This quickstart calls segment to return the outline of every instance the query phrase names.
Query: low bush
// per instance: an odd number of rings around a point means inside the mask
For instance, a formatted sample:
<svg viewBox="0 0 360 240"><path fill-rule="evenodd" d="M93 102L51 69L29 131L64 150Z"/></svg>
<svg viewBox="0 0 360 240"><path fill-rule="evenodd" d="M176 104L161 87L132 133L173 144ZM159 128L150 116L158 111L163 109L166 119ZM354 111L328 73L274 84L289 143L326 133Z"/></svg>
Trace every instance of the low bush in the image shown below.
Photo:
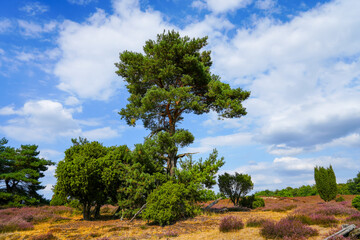
<svg viewBox="0 0 360 240"><path fill-rule="evenodd" d="M240 206L241 206L253 209L260 207L264 207L265 205L265 203L263 199L254 195L250 195L250 196L243 197L240 201Z"/></svg>
<svg viewBox="0 0 360 240"><path fill-rule="evenodd" d="M334 200L337 202L343 202L346 200L342 197L344 196L340 196Z"/></svg>
<svg viewBox="0 0 360 240"><path fill-rule="evenodd" d="M24 220L23 218L19 217L12 217L14 218L2 219L2 221L0 223L0 233L17 231L30 230L34 228L33 224Z"/></svg>
<svg viewBox="0 0 360 240"><path fill-rule="evenodd" d="M244 223L238 218L234 216L226 216L221 220L219 228L221 232L227 232L239 230L244 228Z"/></svg>
<svg viewBox="0 0 360 240"><path fill-rule="evenodd" d="M147 198L147 205L142 215L143 219L148 220L152 220L153 222L162 226L170 224L178 220L194 216L200 212L199 207L194 204L185 197L189 195L188 191L183 184L173 183L171 180L153 191Z"/></svg>
<svg viewBox="0 0 360 240"><path fill-rule="evenodd" d="M268 222L268 220L260 218L251 218L247 220L246 226L249 227L261 227L267 220Z"/></svg>
<svg viewBox="0 0 360 240"><path fill-rule="evenodd" d="M360 210L360 196L356 196L352 201L352 206L358 210Z"/></svg>
<svg viewBox="0 0 360 240"><path fill-rule="evenodd" d="M267 221L264 223L260 233L263 237L273 239L285 239L283 238L292 239L296 239L307 238L309 237L318 235L318 231L308 226L307 226L298 220L294 219L291 219L286 218L282 219L278 222L271 221Z"/></svg>

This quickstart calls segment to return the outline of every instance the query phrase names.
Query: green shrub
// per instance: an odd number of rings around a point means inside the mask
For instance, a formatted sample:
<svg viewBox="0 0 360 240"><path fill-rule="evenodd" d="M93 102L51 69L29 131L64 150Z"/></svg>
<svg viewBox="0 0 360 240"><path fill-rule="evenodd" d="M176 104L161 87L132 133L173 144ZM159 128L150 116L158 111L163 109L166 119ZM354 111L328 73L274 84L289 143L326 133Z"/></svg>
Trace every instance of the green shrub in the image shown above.
<svg viewBox="0 0 360 240"><path fill-rule="evenodd" d="M254 195L250 195L250 196L243 197L240 202L240 204L241 206L253 209L260 207L264 207L265 205L265 203L263 199Z"/></svg>
<svg viewBox="0 0 360 240"><path fill-rule="evenodd" d="M358 210L360 210L360 196L356 196L352 201L352 206Z"/></svg>
<svg viewBox="0 0 360 240"><path fill-rule="evenodd" d="M147 204L146 208L142 214L142 218L146 220L152 220L153 222L162 226L170 224L178 220L186 218L195 216L199 212L199 208L197 207L188 200L189 193L184 184L173 183L172 181L168 181L156 189L148 196L147 200Z"/></svg>
<svg viewBox="0 0 360 240"><path fill-rule="evenodd" d="M318 166L314 168L314 176L317 190L321 198L326 202L328 202L335 199L337 194L337 187L336 178L335 174L331 165L330 166L329 168L319 167Z"/></svg>
<svg viewBox="0 0 360 240"><path fill-rule="evenodd" d="M55 193L52 198L50 202L50 206L59 206L66 205L68 201L64 197L60 196L59 195Z"/></svg>
<svg viewBox="0 0 360 240"><path fill-rule="evenodd" d="M334 200L337 202L342 202L346 200L342 197L344 196L340 196Z"/></svg>

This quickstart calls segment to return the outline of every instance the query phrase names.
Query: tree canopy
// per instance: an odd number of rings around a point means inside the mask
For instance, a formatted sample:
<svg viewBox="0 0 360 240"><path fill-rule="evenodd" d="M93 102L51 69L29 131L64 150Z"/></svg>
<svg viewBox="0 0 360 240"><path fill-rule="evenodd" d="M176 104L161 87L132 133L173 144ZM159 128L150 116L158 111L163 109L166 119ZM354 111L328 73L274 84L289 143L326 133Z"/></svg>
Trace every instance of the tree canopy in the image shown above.
<svg viewBox="0 0 360 240"><path fill-rule="evenodd" d="M126 86L130 94L129 103L118 113L126 120L127 124L135 126L137 120L141 119L145 128L151 131L151 136L163 131L161 136L168 144L167 150L162 157L167 161L167 171L174 176L177 160L183 156L177 154L179 147L187 146L193 142L194 138L189 131L176 128L183 119L185 113L203 114L212 110L217 112L221 118L232 118L246 115L246 111L241 102L249 97L250 93L239 88L233 89L227 84L221 82L220 77L210 73L211 62L210 51L201 51L207 44L207 37L190 39L188 36L182 37L175 31L164 32L158 35L156 40L148 40L143 48L144 54L135 52L125 51L120 54L120 62L115 64L118 69L117 74L123 78L127 84Z"/></svg>
<svg viewBox="0 0 360 240"><path fill-rule="evenodd" d="M46 160L37 156L41 153L37 150L38 146L34 145L21 145L21 147L16 149L9 146L5 146L8 142L4 137L0 141L0 205L20 206L23 205L34 205L46 202L46 201L42 196L37 193L37 191L46 188L41 185L40 178L44 177L44 172L49 168L47 167L55 164L49 160Z"/></svg>
<svg viewBox="0 0 360 240"><path fill-rule="evenodd" d="M227 173L222 174L224 175L219 175L218 179L219 189L225 196L229 197L235 206L239 205L241 198L243 197L253 189L253 183L251 180L251 176L250 176L246 174L240 174L236 172L235 172L234 176Z"/></svg>

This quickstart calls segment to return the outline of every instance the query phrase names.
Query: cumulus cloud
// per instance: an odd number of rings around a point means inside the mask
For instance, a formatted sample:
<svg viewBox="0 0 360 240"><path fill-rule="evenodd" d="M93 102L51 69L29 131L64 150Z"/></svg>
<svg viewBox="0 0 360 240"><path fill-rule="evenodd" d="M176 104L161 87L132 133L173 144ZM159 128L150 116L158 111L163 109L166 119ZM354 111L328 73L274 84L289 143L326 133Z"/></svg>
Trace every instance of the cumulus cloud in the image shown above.
<svg viewBox="0 0 360 240"><path fill-rule="evenodd" d="M102 100L106 100L116 92L122 84L122 79L115 74L116 69L114 63L119 61L119 52L127 50L141 52L144 44L146 40L155 38L159 30L174 28L164 22L161 13L151 10L141 11L138 1L119 0L113 2L113 7L114 13L109 15L100 9L88 18L86 22L80 24L72 21L65 21L62 28L58 42L62 55L61 59L56 65L54 73L58 77L60 82L57 88L71 93L80 98L84 98Z"/></svg>
<svg viewBox="0 0 360 240"><path fill-rule="evenodd" d="M83 130L83 126L94 126L93 121L79 120L73 118L74 113L79 112L79 108L66 108L59 102L51 100L41 100L37 101L27 101L22 108L16 110L10 106L4 107L0 109L0 115L15 115L17 116L7 121L7 124L0 126L0 131L6 136L20 141L31 142L54 142L57 138L66 137L89 136L89 138L96 139L106 139L118 136L118 130L114 130L109 127L87 130ZM48 152L48 154L54 154L55 152Z"/></svg>
<svg viewBox="0 0 360 240"><path fill-rule="evenodd" d="M212 46L215 72L219 73L223 80L242 86L251 91L252 97L244 103L248 111L247 118L252 125L258 126L256 141L270 145L271 153L297 154L303 151L314 150L318 146L341 139L358 131L360 127L360 108L358 104L360 96L360 45L356 44L360 36L360 16L357 10L360 6L360 2L355 0L334 1L318 6L311 10L303 13L286 23L277 22L269 18L258 19L254 24L254 28L243 28L237 29L236 35L229 41L216 44ZM260 3L265 4L265 0Z"/></svg>

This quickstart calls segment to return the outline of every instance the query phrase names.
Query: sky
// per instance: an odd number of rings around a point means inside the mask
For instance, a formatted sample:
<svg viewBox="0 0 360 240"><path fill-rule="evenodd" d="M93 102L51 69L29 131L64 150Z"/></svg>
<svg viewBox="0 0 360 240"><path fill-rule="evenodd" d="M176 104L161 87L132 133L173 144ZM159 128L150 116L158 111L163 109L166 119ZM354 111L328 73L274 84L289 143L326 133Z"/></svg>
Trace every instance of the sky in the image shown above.
<svg viewBox="0 0 360 240"><path fill-rule="evenodd" d="M250 175L254 183L254 190L281 189L288 186L295 187L314 183L313 171L315 166L333 167L339 184L355 177L360 168L360 0L307 0L299 1L277 0L69 0L48 1L17 0L0 2L0 138L4 137L9 140L8 146L18 147L22 144L38 144L41 157L57 162L63 159L65 150L71 146L71 139L80 136L109 146L126 144L131 148L137 143L141 143L149 133L139 122L136 127L127 126L118 113L127 103L128 94L123 79L115 74L116 69L114 63L119 62L119 54L125 50L141 52L145 42L168 30L176 30L183 36L194 38L208 36L208 44L204 50L210 50L213 63L211 71L232 87L251 91L251 97L243 103L249 113L242 118L219 120L216 113L212 112L200 116L187 114L180 127L193 132L195 143L179 152L198 152L193 159L206 158L215 147L226 162L219 173L244 173ZM40 192L49 199L52 194L51 188L56 182L54 175L56 166L51 166L41 181L46 188Z"/></svg>

